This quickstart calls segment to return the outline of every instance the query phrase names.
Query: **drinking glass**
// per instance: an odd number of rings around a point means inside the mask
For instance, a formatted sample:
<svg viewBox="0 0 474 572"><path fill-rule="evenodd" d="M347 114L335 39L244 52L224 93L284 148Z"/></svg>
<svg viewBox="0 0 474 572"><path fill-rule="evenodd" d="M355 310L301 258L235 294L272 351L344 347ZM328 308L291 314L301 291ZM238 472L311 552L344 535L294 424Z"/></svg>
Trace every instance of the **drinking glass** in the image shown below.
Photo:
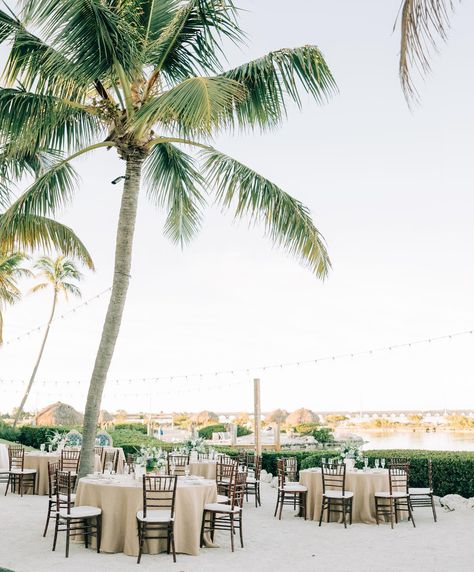
<svg viewBox="0 0 474 572"><path fill-rule="evenodd" d="M327 464L326 463L326 458L321 458L321 465Z"/></svg>
<svg viewBox="0 0 474 572"><path fill-rule="evenodd" d="M375 468L378 469L380 464L380 462L378 458L376 458L374 462Z"/></svg>
<svg viewBox="0 0 474 572"><path fill-rule="evenodd" d="M364 457L364 470L367 470L368 466L369 459L366 457Z"/></svg>
<svg viewBox="0 0 474 572"><path fill-rule="evenodd" d="M45 445L43 442L40 446L40 449L43 454L45 451Z"/></svg>
<svg viewBox="0 0 474 572"><path fill-rule="evenodd" d="M112 462L106 462L105 473L111 476L113 467Z"/></svg>
<svg viewBox="0 0 474 572"><path fill-rule="evenodd" d="M190 470L189 465L186 465L184 470L185 476L185 478L188 478L190 474Z"/></svg>
<svg viewBox="0 0 474 572"><path fill-rule="evenodd" d="M382 458L380 462L381 464L382 469L386 468L385 467L385 462L386 464L385 458Z"/></svg>
<svg viewBox="0 0 474 572"><path fill-rule="evenodd" d="M176 467L174 462L172 462L170 466L170 473L173 477L174 476Z"/></svg>

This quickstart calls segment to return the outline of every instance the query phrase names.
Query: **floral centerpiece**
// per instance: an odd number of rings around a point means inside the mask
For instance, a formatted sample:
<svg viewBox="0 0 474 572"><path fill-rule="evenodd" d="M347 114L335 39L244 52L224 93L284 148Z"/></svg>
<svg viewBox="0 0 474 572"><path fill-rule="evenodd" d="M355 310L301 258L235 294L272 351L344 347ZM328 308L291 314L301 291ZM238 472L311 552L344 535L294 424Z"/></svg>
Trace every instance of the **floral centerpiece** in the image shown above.
<svg viewBox="0 0 474 572"><path fill-rule="evenodd" d="M357 442L353 441L347 441L342 444L339 450L339 456L345 463L347 468L350 470L354 468L355 464L363 461L363 455L360 450L360 446Z"/></svg>
<svg viewBox="0 0 474 572"><path fill-rule="evenodd" d="M47 443L51 451L61 450L65 446L66 442L65 435L57 431L54 431L48 435Z"/></svg>
<svg viewBox="0 0 474 572"><path fill-rule="evenodd" d="M198 453L205 453L206 451L203 438L197 437L199 438L191 439L185 441L183 448L187 453L194 451Z"/></svg>
<svg viewBox="0 0 474 572"><path fill-rule="evenodd" d="M163 470L167 465L166 454L161 448L153 447L141 447L137 461L140 464L146 467L146 472L159 472Z"/></svg>

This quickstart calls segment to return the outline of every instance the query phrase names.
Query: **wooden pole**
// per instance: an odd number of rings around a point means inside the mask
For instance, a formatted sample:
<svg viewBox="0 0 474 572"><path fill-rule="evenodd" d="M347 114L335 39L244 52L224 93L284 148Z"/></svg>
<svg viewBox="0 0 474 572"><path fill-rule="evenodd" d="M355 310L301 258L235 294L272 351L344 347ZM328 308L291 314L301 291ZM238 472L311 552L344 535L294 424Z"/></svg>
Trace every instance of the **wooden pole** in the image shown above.
<svg viewBox="0 0 474 572"><path fill-rule="evenodd" d="M280 423L274 423L273 425L274 437L274 442L276 452L281 450L280 431Z"/></svg>
<svg viewBox="0 0 474 572"><path fill-rule="evenodd" d="M260 393L260 379L256 378L252 381L254 381L254 426L255 446L256 454L260 457L262 448L261 446L260 423L261 416Z"/></svg>

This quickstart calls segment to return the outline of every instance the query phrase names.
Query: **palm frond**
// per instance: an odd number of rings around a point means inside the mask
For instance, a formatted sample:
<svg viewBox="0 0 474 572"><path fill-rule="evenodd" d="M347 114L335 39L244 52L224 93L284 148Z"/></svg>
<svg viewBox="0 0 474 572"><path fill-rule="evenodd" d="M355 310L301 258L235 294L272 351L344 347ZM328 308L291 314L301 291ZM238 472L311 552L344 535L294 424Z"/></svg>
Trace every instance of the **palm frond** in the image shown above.
<svg viewBox="0 0 474 572"><path fill-rule="evenodd" d="M437 50L438 40L447 41L447 32L450 26L450 14L454 9L454 0L404 0L401 9L401 41L399 67L399 72L402 88L408 103L417 99L418 94L413 77L413 71L417 70L422 77L431 70L430 59L432 52Z"/></svg>
<svg viewBox="0 0 474 572"><path fill-rule="evenodd" d="M90 269L94 269L92 258L86 247L71 228L47 217L30 214L26 215L18 213L13 218L5 215L0 215L0 250L9 251L20 250L25 251L60 252L63 256L76 258Z"/></svg>
<svg viewBox="0 0 474 572"><path fill-rule="evenodd" d="M330 262L323 239L311 218L308 210L302 203L256 172L232 158L215 150L201 150L204 161L203 169L207 183L216 188L217 202L228 209L235 204L235 217L249 216L251 221L264 223L266 232L276 244L282 246L293 255L297 257L319 277L324 279L330 267Z"/></svg>
<svg viewBox="0 0 474 572"><path fill-rule="evenodd" d="M232 115L232 108L245 97L245 88L236 81L228 78L218 77L198 77L185 80L159 97L155 97L146 103L137 114L135 123L138 128L152 127L155 123L159 123L184 134L209 134L215 129L224 126Z"/></svg>
<svg viewBox="0 0 474 572"><path fill-rule="evenodd" d="M262 128L271 127L277 124L286 116L287 106L287 100L291 100L299 106L301 104L300 91L302 90L311 94L318 103L322 103L328 100L337 90L337 86L330 70L319 48L310 45L291 49L284 49L272 52L260 58L223 73L220 77L224 77L237 81L246 88L247 98L237 103L234 111L237 123L242 127L255 126Z"/></svg>
<svg viewBox="0 0 474 572"><path fill-rule="evenodd" d="M44 95L28 92L21 88L0 88L0 143L4 146L12 141L15 154L21 149L28 151L38 148L58 148L71 152L77 149L91 144L101 134L101 126L97 117L93 115L85 108L72 106L67 100L62 100L50 95Z"/></svg>
<svg viewBox="0 0 474 572"><path fill-rule="evenodd" d="M150 38L152 41L144 53L144 61L155 68L152 83L156 80L157 74L161 74L172 83L206 72L215 73L221 71L222 46L223 40L227 39L237 43L241 42L244 36L236 20L236 9L232 0L190 0L184 3L171 0L166 0L161 10L157 6L156 17L152 22Z"/></svg>
<svg viewBox="0 0 474 572"><path fill-rule="evenodd" d="M195 233L199 230L201 221L201 207L205 204L205 199L200 190L203 184L202 177L196 169L192 158L172 144L168 143L162 143L154 146L145 164L144 169L145 180L148 186L148 195L158 206L166 208L168 213L165 225L165 232L173 241L183 244L189 241Z"/></svg>

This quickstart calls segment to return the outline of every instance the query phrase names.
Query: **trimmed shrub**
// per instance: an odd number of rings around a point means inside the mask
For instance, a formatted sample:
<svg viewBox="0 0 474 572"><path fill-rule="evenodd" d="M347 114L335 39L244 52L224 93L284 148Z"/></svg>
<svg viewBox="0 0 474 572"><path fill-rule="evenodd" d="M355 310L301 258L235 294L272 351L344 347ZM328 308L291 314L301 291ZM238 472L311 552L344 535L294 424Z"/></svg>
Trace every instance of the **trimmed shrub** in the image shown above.
<svg viewBox="0 0 474 572"><path fill-rule="evenodd" d="M227 426L223 424L213 424L199 429L198 433L199 437L208 440L212 440L212 433L227 432ZM250 430L243 426L237 425L237 437L248 435L252 433Z"/></svg>
<svg viewBox="0 0 474 572"><path fill-rule="evenodd" d="M135 454L142 446L151 447L160 447L164 450L172 450L177 444L163 442L153 437L150 437L138 431L124 429L122 430L116 430L111 432L115 448L116 447L122 447L125 454Z"/></svg>
<svg viewBox="0 0 474 572"><path fill-rule="evenodd" d="M55 431L63 434L67 434L71 429L70 427L54 426L29 426L25 425L20 427L19 430L18 441L24 445L39 449L42 443L46 444Z"/></svg>
<svg viewBox="0 0 474 572"><path fill-rule="evenodd" d="M310 435L314 432L313 431L317 430L321 427L318 423L312 422L308 422L304 423L301 423L295 426L294 428L296 432L302 435Z"/></svg>
<svg viewBox="0 0 474 572"><path fill-rule="evenodd" d="M369 466L373 467L375 458L385 458L388 462L389 458L407 458L410 462L410 487L428 487L428 475L427 460L432 459L434 493L439 496L450 494L458 494L466 498L474 497L474 452L439 451L419 450L404 450L374 450L364 451L364 455L369 459ZM334 456L334 452L328 452L324 455L321 451L308 456L302 461L301 468L320 466L322 457L329 457Z"/></svg>
<svg viewBox="0 0 474 572"><path fill-rule="evenodd" d="M142 433L146 435L147 433L147 426L146 424L136 423L118 423L113 426L113 431L120 430L118 431L125 430L129 430L136 431Z"/></svg>
<svg viewBox="0 0 474 572"><path fill-rule="evenodd" d="M17 442L18 440L19 434L19 430L15 428L15 429L11 426L0 420L0 438L8 441Z"/></svg>

